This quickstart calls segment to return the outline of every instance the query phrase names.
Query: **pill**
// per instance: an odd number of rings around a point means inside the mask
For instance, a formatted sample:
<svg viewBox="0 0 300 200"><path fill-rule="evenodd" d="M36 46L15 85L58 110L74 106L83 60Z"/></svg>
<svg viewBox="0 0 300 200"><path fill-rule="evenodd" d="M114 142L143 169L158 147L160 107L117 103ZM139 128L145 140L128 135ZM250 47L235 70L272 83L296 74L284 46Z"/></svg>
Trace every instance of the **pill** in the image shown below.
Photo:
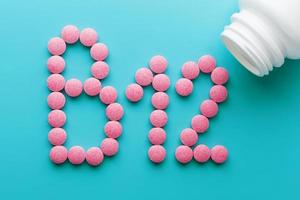
<svg viewBox="0 0 300 200"><path fill-rule="evenodd" d="M151 102L154 108L161 110L166 109L168 107L169 103L169 96L164 92L157 92L152 95Z"/></svg>
<svg viewBox="0 0 300 200"><path fill-rule="evenodd" d="M91 72L94 77L98 79L103 79L107 77L109 73L109 67L107 63L102 61L98 61L94 63L93 64L91 67Z"/></svg>
<svg viewBox="0 0 300 200"><path fill-rule="evenodd" d="M75 97L79 96L82 92L83 88L81 81L77 79L69 79L71 80L67 80L65 84L65 91L67 95L71 97Z"/></svg>
<svg viewBox="0 0 300 200"><path fill-rule="evenodd" d="M118 141L112 138L105 138L102 142L100 147L102 151L105 156L111 156L115 155L118 151L119 147Z"/></svg>
<svg viewBox="0 0 300 200"><path fill-rule="evenodd" d="M166 68L167 68L168 62L166 58L160 55L155 55L157 56L153 56L150 60L149 65L151 70L155 73L161 73L165 72Z"/></svg>
<svg viewBox="0 0 300 200"><path fill-rule="evenodd" d="M60 56L58 56L54 55L56 56L51 56L47 61L47 65L48 69L51 73L56 74L63 72L65 67L65 60Z"/></svg>
<svg viewBox="0 0 300 200"><path fill-rule="evenodd" d="M54 74L50 75L47 79L47 85L49 89L50 90L54 92L56 92L60 91L64 88L65 84L65 80L63 76L59 74Z"/></svg>
<svg viewBox="0 0 300 200"><path fill-rule="evenodd" d="M224 84L228 81L229 77L228 73L226 69L222 67L216 67L218 68L214 69L211 75L211 79L213 82L214 83L219 85L223 85Z"/></svg>
<svg viewBox="0 0 300 200"><path fill-rule="evenodd" d="M84 82L84 86L83 86L85 93L89 95L90 96L94 96L99 95L100 91L102 86L101 87L101 83L98 79L94 78L89 78Z"/></svg>
<svg viewBox="0 0 300 200"><path fill-rule="evenodd" d="M185 164L191 161L193 157L193 152L191 148L187 146L183 145L179 145L181 146L177 147L175 154L175 156L178 162L181 162L179 163Z"/></svg>
<svg viewBox="0 0 300 200"><path fill-rule="evenodd" d="M155 127L161 127L165 126L168 120L168 117L165 111L161 110L155 110L151 112L150 116L150 120L151 124Z"/></svg>
<svg viewBox="0 0 300 200"><path fill-rule="evenodd" d="M187 61L189 62L184 63L181 69L181 70L183 77L188 79L192 80L198 77L200 72L200 70L196 62L191 61Z"/></svg>
<svg viewBox="0 0 300 200"><path fill-rule="evenodd" d="M64 129L60 128L54 128L50 130L48 134L48 139L51 144L56 146L64 144L65 140L66 142L67 135Z"/></svg>
<svg viewBox="0 0 300 200"><path fill-rule="evenodd" d="M100 148L96 147L93 147L89 148L86 152L86 160L89 165L93 166L97 166L101 164L103 162L104 156Z"/></svg>
<svg viewBox="0 0 300 200"><path fill-rule="evenodd" d="M90 54L93 59L97 61L102 61L106 59L108 55L109 52L107 46L105 44L101 43L97 43L93 45L90 50Z"/></svg>
<svg viewBox="0 0 300 200"><path fill-rule="evenodd" d="M106 115L108 119L113 121L117 121L121 119L124 113L123 107L118 103L111 103L113 104L109 104L106 109Z"/></svg>
<svg viewBox="0 0 300 200"><path fill-rule="evenodd" d="M198 61L198 66L201 72L206 73L211 73L216 67L216 62L215 58L210 55L205 55L201 57L200 57Z"/></svg>
<svg viewBox="0 0 300 200"><path fill-rule="evenodd" d="M66 116L64 112L60 110L52 110L48 115L48 121L51 126L57 128L61 127L65 124L66 120Z"/></svg>
<svg viewBox="0 0 300 200"><path fill-rule="evenodd" d="M166 155L166 151L164 147L160 145L154 145L150 147L148 151L148 156L151 161L155 163L160 163L165 160Z"/></svg>
<svg viewBox="0 0 300 200"><path fill-rule="evenodd" d="M77 42L79 38L80 33L79 29L75 26L73 25L67 25L65 26L64 26L61 32L61 36L64 41L69 44L73 44Z"/></svg>
<svg viewBox="0 0 300 200"><path fill-rule="evenodd" d="M111 86L106 86L102 88L99 95L100 100L105 104L110 104L114 103L117 99L117 92L115 88Z"/></svg>
<svg viewBox="0 0 300 200"><path fill-rule="evenodd" d="M201 144L195 147L193 152L194 154L194 158L197 162L202 163L204 163L208 161L210 157L211 151L210 153L210 149L205 145Z"/></svg>
<svg viewBox="0 0 300 200"><path fill-rule="evenodd" d="M147 68L143 67L143 68L138 69L135 74L135 78L136 82L137 83L142 86L147 86L151 84L153 79L153 75L152 71Z"/></svg>
<svg viewBox="0 0 300 200"><path fill-rule="evenodd" d="M198 133L204 133L209 127L209 122L208 118L203 115L197 115L193 117L191 123L192 129L193 129Z"/></svg>
<svg viewBox="0 0 300 200"><path fill-rule="evenodd" d="M107 137L116 139L117 138L122 134L122 126L120 122L116 121L110 121L106 123L104 127L104 131Z"/></svg>
<svg viewBox="0 0 300 200"><path fill-rule="evenodd" d="M166 139L166 133L164 129L160 128L153 128L149 131L148 138L151 143L151 144L156 145L160 145L164 143Z"/></svg>
<svg viewBox="0 0 300 200"><path fill-rule="evenodd" d="M70 148L68 152L68 158L69 162L75 165L78 165L84 162L86 155L85 151L82 147L78 146L74 146Z"/></svg>
<svg viewBox="0 0 300 200"><path fill-rule="evenodd" d="M183 96L187 96L191 94L193 90L193 85L192 81L186 78L180 78L176 83L175 88L176 92L180 95Z"/></svg>
<svg viewBox="0 0 300 200"><path fill-rule="evenodd" d="M65 162L67 158L68 154L68 153L67 149L63 146L55 146L51 148L50 153L50 159L53 163L57 164L61 164Z"/></svg>
<svg viewBox="0 0 300 200"><path fill-rule="evenodd" d="M212 117L216 116L216 115L218 112L218 107L217 102L216 104L213 100L207 99L209 100L205 100L201 103L200 108L201 113L208 118L212 118Z"/></svg>
<svg viewBox="0 0 300 200"><path fill-rule="evenodd" d="M64 95L60 92L53 92L48 95L47 100L48 106L52 109L58 109L58 110L63 108L65 104L65 102L66 100Z"/></svg>
<svg viewBox="0 0 300 200"><path fill-rule="evenodd" d="M86 28L81 31L80 36L79 38L81 43L85 46L89 47L93 45L97 42L98 38L98 34L97 33L94 29L90 28Z"/></svg>
<svg viewBox="0 0 300 200"><path fill-rule="evenodd" d="M143 95L144 91L143 93L143 89L140 85L133 83L135 84L132 84L128 85L126 89L125 94L128 100L130 100L132 102L137 102L142 99Z"/></svg>
<svg viewBox="0 0 300 200"><path fill-rule="evenodd" d="M180 139L182 143L183 144L187 146L192 146L196 144L198 140L198 135L196 131L190 128L186 128L184 129L183 129L180 135Z"/></svg>
<svg viewBox="0 0 300 200"><path fill-rule="evenodd" d="M152 83L153 88L157 91L162 92L166 91L169 88L170 84L170 80L168 76L164 74L158 74L154 76Z"/></svg>
<svg viewBox="0 0 300 200"><path fill-rule="evenodd" d="M61 55L65 52L66 48L66 44L63 39L62 39L58 37L53 37L55 38L51 38L48 43L48 51L53 55Z"/></svg>
<svg viewBox="0 0 300 200"><path fill-rule="evenodd" d="M224 146L220 145L218 145L214 146L211 150L211 159L216 163L220 164L226 161L228 157L228 152L226 148Z"/></svg>
<svg viewBox="0 0 300 200"><path fill-rule="evenodd" d="M220 85L217 85L213 86L210 90L210 98L214 101L218 103L224 102L227 98L228 92L227 94L227 90L224 86Z"/></svg>

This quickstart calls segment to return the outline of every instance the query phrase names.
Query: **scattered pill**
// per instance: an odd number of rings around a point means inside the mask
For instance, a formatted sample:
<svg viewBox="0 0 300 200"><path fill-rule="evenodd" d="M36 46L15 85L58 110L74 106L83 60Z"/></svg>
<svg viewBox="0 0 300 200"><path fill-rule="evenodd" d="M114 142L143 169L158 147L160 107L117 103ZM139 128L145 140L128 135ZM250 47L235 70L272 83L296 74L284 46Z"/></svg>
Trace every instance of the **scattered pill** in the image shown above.
<svg viewBox="0 0 300 200"><path fill-rule="evenodd" d="M218 107L217 102L216 104L213 100L207 99L209 100L205 100L201 103L200 108L201 113L205 116L209 118L215 117L218 112Z"/></svg>
<svg viewBox="0 0 300 200"><path fill-rule="evenodd" d="M109 120L116 121L120 120L122 117L124 113L123 107L118 103L111 103L113 104L109 104L106 109L106 116L107 116Z"/></svg>
<svg viewBox="0 0 300 200"><path fill-rule="evenodd" d="M147 86L151 84L153 79L153 75L152 71L147 68L143 67L145 68L141 68L136 71L135 76L136 83L137 83L142 86Z"/></svg>
<svg viewBox="0 0 300 200"><path fill-rule="evenodd" d="M115 155L118 151L119 147L118 141L112 138L105 138L102 142L100 147L102 151L105 156L111 156Z"/></svg>
<svg viewBox="0 0 300 200"><path fill-rule="evenodd" d="M214 146L211 150L211 159L216 163L220 164L226 161L228 156L228 152L226 148L225 147L220 145L218 145Z"/></svg>
<svg viewBox="0 0 300 200"><path fill-rule="evenodd" d="M192 146L196 144L198 140L198 135L196 131L190 128L185 128L187 129L183 129L180 135L180 139L183 145L190 146Z"/></svg>
<svg viewBox="0 0 300 200"><path fill-rule="evenodd" d="M155 73L161 73L165 72L166 68L167 68L168 62L166 58L160 55L155 55L157 56L153 56L150 60L149 65L151 70Z"/></svg>
<svg viewBox="0 0 300 200"><path fill-rule="evenodd" d="M183 96L187 96L191 94L193 90L193 85L192 81L186 78L180 78L176 83L175 88L176 92L180 95Z"/></svg>
<svg viewBox="0 0 300 200"><path fill-rule="evenodd" d="M150 120L151 124L155 127L161 127L165 126L168 120L168 117L165 111L161 110L155 110L151 112L150 116Z"/></svg>
<svg viewBox="0 0 300 200"><path fill-rule="evenodd" d="M90 28L86 28L81 31L80 36L79 38L81 43L85 46L89 47L93 45L97 42L98 38L98 34L97 33L94 29Z"/></svg>
<svg viewBox="0 0 300 200"><path fill-rule="evenodd" d="M61 55L65 52L66 48L66 44L63 39L62 39L58 37L53 37L55 38L51 38L48 43L48 51L53 55Z"/></svg>
<svg viewBox="0 0 300 200"><path fill-rule="evenodd" d="M84 86L83 86L85 93L89 95L90 96L94 96L99 95L99 94L101 90L101 83L98 79L94 78L89 78L84 82Z"/></svg>
<svg viewBox="0 0 300 200"><path fill-rule="evenodd" d="M166 151L164 147L160 145L154 145L150 147L148 151L148 156L151 161L155 163L160 163L165 160L166 155Z"/></svg>
<svg viewBox="0 0 300 200"><path fill-rule="evenodd" d="M83 88L81 81L77 79L71 79L67 81L66 80L65 87L65 91L67 95L71 97L75 97L79 96L82 92Z"/></svg>
<svg viewBox="0 0 300 200"><path fill-rule="evenodd" d="M135 84L132 84L128 85L126 89L125 94L128 100L129 100L133 102L137 102L142 99L143 95L144 91L143 93L143 89L140 85L133 83Z"/></svg>
<svg viewBox="0 0 300 200"><path fill-rule="evenodd" d="M85 151L82 147L78 146L74 146L70 148L68 152L68 158L69 162L75 165L78 165L84 162L86 155Z"/></svg>
<svg viewBox="0 0 300 200"><path fill-rule="evenodd" d="M98 61L94 63L91 68L91 72L94 77L98 79L103 79L107 77L109 73L109 67L107 63L102 61Z"/></svg>
<svg viewBox="0 0 300 200"><path fill-rule="evenodd" d="M120 122L116 121L110 121L106 123L104 127L104 131L107 137L116 139L117 138L122 134L122 126Z"/></svg>
<svg viewBox="0 0 300 200"><path fill-rule="evenodd" d="M105 104L110 104L114 103L117 99L117 92L115 88L111 86L106 86L102 88L99 95L100 100Z"/></svg>
<svg viewBox="0 0 300 200"><path fill-rule="evenodd" d="M196 62L191 61L187 61L189 62L184 63L181 69L181 70L183 77L188 79L192 80L198 77L200 72L200 70Z"/></svg>
<svg viewBox="0 0 300 200"><path fill-rule="evenodd" d="M194 153L194 158L197 162L201 163L204 163L208 161L210 157L210 155L211 153L209 148L205 145L201 144L201 145L196 146L193 153Z"/></svg>
<svg viewBox="0 0 300 200"><path fill-rule="evenodd" d="M73 44L77 42L79 38L80 32L78 28L76 26L72 25L67 25L64 27L63 28L61 32L61 36L64 41L69 44Z"/></svg>
<svg viewBox="0 0 300 200"><path fill-rule="evenodd" d="M211 75L211 80L216 84L221 85L225 84L228 80L229 76L228 73L226 69L222 67L216 67L218 68L214 69Z"/></svg>
<svg viewBox="0 0 300 200"><path fill-rule="evenodd" d="M209 122L208 118L202 115L197 115L192 118L192 120L191 125L194 130L198 133L204 133L209 127Z"/></svg>
<svg viewBox="0 0 300 200"><path fill-rule="evenodd" d="M66 116L64 112L60 110L52 110L48 115L48 121L51 126L57 128L61 127L65 124L66 120Z"/></svg>
<svg viewBox="0 0 300 200"><path fill-rule="evenodd" d="M52 109L58 109L58 110L63 108L65 104L65 102L66 100L64 95L60 92L53 92L48 95L47 100L48 106Z"/></svg>
<svg viewBox="0 0 300 200"><path fill-rule="evenodd" d="M66 142L67 135L64 129L60 128L54 128L50 130L48 134L48 139L51 144L56 146L64 144L65 140Z"/></svg>
<svg viewBox="0 0 300 200"><path fill-rule="evenodd" d="M181 162L179 163L185 164L191 161L193 157L193 152L191 148L187 146L183 145L179 145L181 146L177 147L175 154L175 156L178 162Z"/></svg>
<svg viewBox="0 0 300 200"><path fill-rule="evenodd" d="M63 146L54 146L50 151L50 159L53 163L57 164L61 164L65 162L67 158L68 153L67 149Z"/></svg>
<svg viewBox="0 0 300 200"><path fill-rule="evenodd" d="M152 83L153 88L157 91L162 92L166 91L169 88L170 84L170 80L168 76L164 74L158 74L154 76Z"/></svg>
<svg viewBox="0 0 300 200"><path fill-rule="evenodd" d="M169 96L164 92L157 92L153 94L151 100L153 107L157 109L162 110L167 108L169 104Z"/></svg>
<svg viewBox="0 0 300 200"><path fill-rule="evenodd" d="M211 73L216 67L216 62L215 58L210 55L205 55L201 57L200 57L198 61L198 66L201 72L206 73Z"/></svg>
<svg viewBox="0 0 300 200"><path fill-rule="evenodd" d="M52 56L48 59L47 63L48 69L51 73L56 74L63 72L65 67L65 60L60 56L54 55L56 56Z"/></svg>
<svg viewBox="0 0 300 200"><path fill-rule="evenodd" d="M90 50L90 54L93 59L97 61L101 61L105 60L108 55L109 52L107 46L105 44L101 43L97 43L93 45Z"/></svg>
<svg viewBox="0 0 300 200"><path fill-rule="evenodd" d="M49 89L50 90L54 92L56 92L60 91L64 88L65 84L65 80L63 76L59 74L54 74L50 75L47 79L47 85Z"/></svg>
<svg viewBox="0 0 300 200"><path fill-rule="evenodd" d="M148 138L151 143L151 144L156 145L160 145L164 143L166 139L166 133L164 129L160 128L153 128L149 131Z"/></svg>
<svg viewBox="0 0 300 200"><path fill-rule="evenodd" d="M96 147L92 147L88 149L86 153L86 160L89 165L93 166L97 166L99 165L103 162L104 156L100 148Z"/></svg>
<svg viewBox="0 0 300 200"><path fill-rule="evenodd" d="M227 90L224 86L220 85L217 85L213 86L210 90L210 98L214 101L218 103L224 102L227 98L228 92L227 94Z"/></svg>

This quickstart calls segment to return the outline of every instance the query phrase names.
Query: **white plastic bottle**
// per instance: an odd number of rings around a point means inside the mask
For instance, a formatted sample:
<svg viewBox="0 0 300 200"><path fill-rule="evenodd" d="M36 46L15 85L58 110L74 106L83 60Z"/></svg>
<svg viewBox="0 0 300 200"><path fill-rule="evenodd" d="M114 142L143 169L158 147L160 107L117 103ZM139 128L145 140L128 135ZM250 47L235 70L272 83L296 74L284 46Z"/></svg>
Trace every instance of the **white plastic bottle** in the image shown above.
<svg viewBox="0 0 300 200"><path fill-rule="evenodd" d="M221 36L227 48L243 66L256 75L261 76L267 75L273 68L273 66L278 67L283 65L285 57L292 59L300 59L300 0L240 0L240 12L233 15L231 19L232 23L228 26L226 26Z"/></svg>

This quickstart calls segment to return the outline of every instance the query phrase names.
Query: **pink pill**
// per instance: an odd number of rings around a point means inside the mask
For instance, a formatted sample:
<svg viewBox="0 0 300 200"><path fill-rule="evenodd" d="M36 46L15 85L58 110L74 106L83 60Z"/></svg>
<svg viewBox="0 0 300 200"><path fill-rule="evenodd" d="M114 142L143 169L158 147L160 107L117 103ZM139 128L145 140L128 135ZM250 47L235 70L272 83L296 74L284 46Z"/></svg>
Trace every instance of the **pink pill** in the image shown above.
<svg viewBox="0 0 300 200"><path fill-rule="evenodd" d="M193 152L191 148L187 146L183 145L179 145L181 146L177 147L175 154L175 156L178 162L181 162L179 163L185 164L191 161L193 157Z"/></svg>
<svg viewBox="0 0 300 200"><path fill-rule="evenodd" d="M135 79L138 84L142 86L147 86L151 84L153 79L153 75L152 71L147 68L141 68L137 70L135 74Z"/></svg>
<svg viewBox="0 0 300 200"><path fill-rule="evenodd" d="M79 36L80 41L83 45L88 47L92 46L96 43L98 39L98 35L96 31L94 29L90 28L86 28L82 30L80 34L80 38Z"/></svg>
<svg viewBox="0 0 300 200"><path fill-rule="evenodd" d="M129 85L128 85L126 89L125 94L128 100L132 101L133 102L137 102L142 99L143 95L143 89L140 85L136 84L131 84Z"/></svg>
<svg viewBox="0 0 300 200"><path fill-rule="evenodd" d="M164 129L160 128L153 128L149 131L148 138L151 143L151 144L156 145L160 145L164 143L166 139L166 133Z"/></svg>
<svg viewBox="0 0 300 200"><path fill-rule="evenodd" d="M92 147L88 149L86 153L86 160L89 165L93 166L97 166L99 165L103 162L104 156L100 148L96 147Z"/></svg>
<svg viewBox="0 0 300 200"><path fill-rule="evenodd" d="M58 109L58 110L63 108L65 104L65 102L66 100L64 95L60 92L53 92L48 95L47 100L48 106L52 109Z"/></svg>
<svg viewBox="0 0 300 200"><path fill-rule="evenodd" d="M106 86L102 88L99 95L100 100L105 104L110 104L114 103L117 99L117 92L115 88L111 86Z"/></svg>
<svg viewBox="0 0 300 200"><path fill-rule="evenodd" d="M70 148L68 152L68 158L69 162L75 165L78 165L84 162L86 155L85 151L82 147L78 146L74 146Z"/></svg>
<svg viewBox="0 0 300 200"><path fill-rule="evenodd" d="M188 79L192 80L198 77L200 72L200 70L196 62L191 61L187 61L189 62L184 63L181 69L181 70L183 77Z"/></svg>
<svg viewBox="0 0 300 200"><path fill-rule="evenodd" d="M118 103L111 103L113 104L109 104L106 109L106 115L108 118L109 119L113 121L117 121L121 119L123 117L124 111L122 106Z"/></svg>
<svg viewBox="0 0 300 200"><path fill-rule="evenodd" d="M50 159L53 163L57 164L61 164L65 162L67 158L68 153L67 149L63 146L54 146L50 151Z"/></svg>
<svg viewBox="0 0 300 200"><path fill-rule="evenodd" d="M101 43L97 43L93 45L90 50L90 54L93 59L98 61L102 61L105 60L108 55L109 52L107 46L105 44Z"/></svg>
<svg viewBox="0 0 300 200"><path fill-rule="evenodd" d="M64 88L65 84L65 80L63 76L59 74L54 74L50 75L47 79L47 85L49 89L50 90L54 92L56 92L60 91Z"/></svg>
<svg viewBox="0 0 300 200"><path fill-rule="evenodd" d="M48 139L51 144L56 146L64 144L65 140L66 142L67 135L64 129L60 128L54 128L50 130L48 134Z"/></svg>
<svg viewBox="0 0 300 200"><path fill-rule="evenodd" d="M94 78L89 78L84 82L84 86L83 86L85 93L89 95L90 96L95 96L99 94L101 89L101 83L98 79Z"/></svg>
<svg viewBox="0 0 300 200"><path fill-rule="evenodd" d="M224 102L227 98L228 92L227 94L227 90L224 86L220 85L217 85L213 86L210 90L210 98L214 101L218 103Z"/></svg>
<svg viewBox="0 0 300 200"><path fill-rule="evenodd" d="M205 116L209 118L215 117L218 112L218 107L217 103L214 102L214 101L207 99L209 100L205 100L201 103L200 108L201 113Z"/></svg>
<svg viewBox="0 0 300 200"><path fill-rule="evenodd" d="M150 60L149 65L151 70L156 73L161 73L165 72L166 68L167 68L168 62L166 58L160 55L155 55L157 56L153 56Z"/></svg>
<svg viewBox="0 0 300 200"><path fill-rule="evenodd" d="M105 138L102 142L100 147L102 151L105 156L111 156L115 155L118 151L119 147L118 141L112 138Z"/></svg>
<svg viewBox="0 0 300 200"><path fill-rule="evenodd" d="M181 132L180 139L182 143L183 144L187 146L192 146L196 144L198 140L198 135L196 131L190 128L187 128L185 129Z"/></svg>
<svg viewBox="0 0 300 200"><path fill-rule="evenodd" d="M98 61L94 63L91 68L91 72L94 77L98 79L103 79L107 77L109 73L109 68L108 64L102 61Z"/></svg>
<svg viewBox="0 0 300 200"><path fill-rule="evenodd" d="M65 60L60 56L52 56L48 59L47 63L48 69L51 73L56 74L63 72L65 67Z"/></svg>
<svg viewBox="0 0 300 200"><path fill-rule="evenodd" d="M116 139L117 138L122 134L122 126L120 122L116 121L110 121L106 123L104 127L104 131L107 137Z"/></svg>
<svg viewBox="0 0 300 200"><path fill-rule="evenodd" d="M197 162L202 163L204 163L208 161L210 157L210 155L211 153L209 148L205 145L201 144L201 145L196 146L194 150L194 158Z"/></svg>
<svg viewBox="0 0 300 200"><path fill-rule="evenodd" d="M168 120L168 117L165 111L161 110L155 110L151 112L150 116L150 120L151 124L155 127L161 127L165 126Z"/></svg>
<svg viewBox="0 0 300 200"><path fill-rule="evenodd" d="M53 37L55 38L50 39L48 43L48 51L53 55L61 55L65 52L66 48L66 44L63 39L62 39L58 37Z"/></svg>
<svg viewBox="0 0 300 200"><path fill-rule="evenodd" d="M197 115L192 118L192 120L191 125L194 130L198 133L204 133L209 127L209 122L208 118L202 115Z"/></svg>
<svg viewBox="0 0 300 200"><path fill-rule="evenodd" d="M220 164L226 161L228 157L228 153L227 149L223 146L219 145L214 146L211 150L211 159L216 163Z"/></svg>
<svg viewBox="0 0 300 200"><path fill-rule="evenodd" d="M71 79L67 81L66 82L65 87L65 91L67 95L71 97L75 97L79 96L82 92L83 88L81 81L77 79Z"/></svg>
<svg viewBox="0 0 300 200"><path fill-rule="evenodd" d="M176 83L175 88L176 92L180 95L183 96L187 96L191 94L193 90L193 85L192 81L186 78L180 78Z"/></svg>
<svg viewBox="0 0 300 200"><path fill-rule="evenodd" d="M57 128L61 127L65 124L66 120L66 116L64 112L60 110L52 110L48 115L48 121L51 126Z"/></svg>
<svg viewBox="0 0 300 200"><path fill-rule="evenodd" d="M157 91L162 92L166 91L169 88L170 84L170 80L168 76L164 74L158 74L154 76L152 83L153 88Z"/></svg>
<svg viewBox="0 0 300 200"><path fill-rule="evenodd" d="M198 66L201 71L201 72L206 73L211 73L216 67L216 60L210 55L203 55L205 56L200 57L198 61Z"/></svg>
<svg viewBox="0 0 300 200"><path fill-rule="evenodd" d="M69 44L73 44L77 42L79 38L80 32L78 28L76 26L72 25L67 25L64 27L63 28L61 32L61 36L64 41Z"/></svg>
<svg viewBox="0 0 300 200"><path fill-rule="evenodd" d="M151 100L153 107L157 109L162 110L167 108L169 104L169 96L164 92L157 92L153 94Z"/></svg>
<svg viewBox="0 0 300 200"><path fill-rule="evenodd" d="M150 147L148 151L148 156L151 161L155 163L160 163L165 160L166 155L166 151L164 147L160 145L154 145Z"/></svg>
<svg viewBox="0 0 300 200"><path fill-rule="evenodd" d="M218 68L214 69L211 75L211 79L213 82L214 83L219 85L223 85L224 84L228 81L229 77L228 73L226 69L222 67L216 67Z"/></svg>

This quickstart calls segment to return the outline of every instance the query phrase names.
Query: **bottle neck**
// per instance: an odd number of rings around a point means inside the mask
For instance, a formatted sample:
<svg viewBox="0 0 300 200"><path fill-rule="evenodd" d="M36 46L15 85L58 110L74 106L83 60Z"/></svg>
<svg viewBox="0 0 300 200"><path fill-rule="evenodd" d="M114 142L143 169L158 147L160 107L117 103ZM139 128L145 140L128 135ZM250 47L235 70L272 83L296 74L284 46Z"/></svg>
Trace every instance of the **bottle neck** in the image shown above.
<svg viewBox="0 0 300 200"><path fill-rule="evenodd" d="M247 10L242 10L241 12L233 15L231 20L233 21L229 26L225 27L225 29L221 35L223 41L228 49L235 57L240 63L253 73L258 76L263 76L268 74L273 68L273 66L280 67L284 63L285 51L284 47L279 39L278 35L278 31L272 25L265 22L263 18L261 18Z"/></svg>

